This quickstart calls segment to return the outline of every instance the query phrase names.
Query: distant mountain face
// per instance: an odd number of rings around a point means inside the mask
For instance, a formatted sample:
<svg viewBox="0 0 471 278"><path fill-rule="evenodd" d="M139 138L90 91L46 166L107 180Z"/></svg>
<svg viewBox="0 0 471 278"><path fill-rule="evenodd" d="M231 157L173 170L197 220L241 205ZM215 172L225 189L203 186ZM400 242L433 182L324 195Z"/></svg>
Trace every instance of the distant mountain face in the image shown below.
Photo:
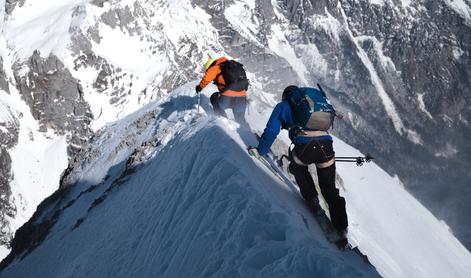
<svg viewBox="0 0 471 278"><path fill-rule="evenodd" d="M62 170L74 163L74 157L99 128L136 110L150 101L189 81L198 79L201 75L201 65L210 56L228 55L241 61L250 73L252 94L262 91L279 96L284 87L291 84L310 85L320 82L339 111L345 114L345 120L337 121L333 132L354 146L375 156L378 163L392 174L397 174L404 184L440 218L445 220L467 247L471 248L471 220L467 215L471 208L468 201L471 196L470 181L471 152L466 139L471 138L471 109L469 92L471 88L471 10L469 0L417 1L379 0L371 1L255 1L186 0L178 1L152 0L142 1L66 0L50 6L30 0L0 0L0 18L2 22L0 29L0 193L2 243L7 244L16 228L29 217L40 200L58 187ZM36 150L26 171L21 157ZM40 197L29 193L40 190Z"/></svg>

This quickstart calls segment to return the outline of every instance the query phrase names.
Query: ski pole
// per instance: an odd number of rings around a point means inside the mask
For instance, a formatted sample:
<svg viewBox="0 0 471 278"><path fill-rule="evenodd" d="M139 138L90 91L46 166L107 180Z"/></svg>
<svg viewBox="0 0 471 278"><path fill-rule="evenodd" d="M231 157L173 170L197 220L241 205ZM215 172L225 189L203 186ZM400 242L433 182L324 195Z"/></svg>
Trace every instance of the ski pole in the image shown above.
<svg viewBox="0 0 471 278"><path fill-rule="evenodd" d="M355 160L359 158L363 158L366 162L368 162L374 159L374 157L373 157L368 153L363 157L360 156L356 157L336 157L336 159L353 159Z"/></svg>
<svg viewBox="0 0 471 278"><path fill-rule="evenodd" d="M336 162L355 162L358 166L362 166L365 162L369 163L370 161L374 159L368 152L364 157L358 156L360 157L336 157Z"/></svg>
<svg viewBox="0 0 471 278"><path fill-rule="evenodd" d="M365 162L369 163L370 161L374 159L368 152L364 157L358 156L360 157L336 157L335 160L337 162L355 162L358 166L362 166ZM276 161L279 167L282 167L283 165L283 159L285 158L288 160L290 160L288 156L284 154L279 157L276 158Z"/></svg>

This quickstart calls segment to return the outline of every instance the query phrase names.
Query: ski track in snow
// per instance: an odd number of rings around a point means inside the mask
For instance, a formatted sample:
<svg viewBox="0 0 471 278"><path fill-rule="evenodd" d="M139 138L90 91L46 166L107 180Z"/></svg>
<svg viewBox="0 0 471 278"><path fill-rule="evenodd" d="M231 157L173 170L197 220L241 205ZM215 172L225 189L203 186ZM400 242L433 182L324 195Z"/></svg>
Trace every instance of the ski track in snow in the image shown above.
<svg viewBox="0 0 471 278"><path fill-rule="evenodd" d="M195 113L196 100L193 96L193 82L167 97L149 105L120 121L107 125L94 140L90 153L102 150L96 160L87 161L73 173L76 184L61 202L66 204L75 199L71 206L64 210L46 240L21 261L15 261L1 273L0 277L36 277L37 272L47 277L205 277L209 276L272 277L372 277L378 275L354 253L339 251L326 241L319 227L304 205L298 192L293 191L261 163L247 155L245 148L247 144L256 145L256 140L251 132L240 128L231 120L216 118L206 112L210 109L205 96L201 116ZM468 277L471 273L471 255L452 235L446 227L404 190L397 178L392 178L372 162L361 167L338 163L337 168L343 182L340 193L346 198L349 221L349 240L365 253L381 275L385 277ZM335 148L338 155L357 156L361 153L335 138ZM126 161L133 151L142 148L142 161L126 166ZM248 117L249 122L263 123L266 119L253 111ZM160 142L151 147L144 142Z"/></svg>

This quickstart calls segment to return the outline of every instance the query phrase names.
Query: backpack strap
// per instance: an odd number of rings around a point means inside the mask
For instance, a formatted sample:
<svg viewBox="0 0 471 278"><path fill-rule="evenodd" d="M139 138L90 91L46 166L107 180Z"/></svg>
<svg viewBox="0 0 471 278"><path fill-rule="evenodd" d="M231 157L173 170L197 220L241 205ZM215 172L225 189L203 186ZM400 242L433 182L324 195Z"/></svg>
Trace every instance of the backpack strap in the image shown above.
<svg viewBox="0 0 471 278"><path fill-rule="evenodd" d="M218 82L217 83L218 78L223 74L221 73L219 73L214 80L213 83L218 86L222 86L225 84L222 84Z"/></svg>
<svg viewBox="0 0 471 278"><path fill-rule="evenodd" d="M223 90L222 91L223 93L226 89L225 88L225 84L220 84L222 83L217 82L218 78L222 75L222 70L220 70L220 73L216 75L216 77L213 82L216 86L224 86ZM229 61L228 59L227 61L225 61L219 64L219 67L223 64ZM213 62L215 63L218 61Z"/></svg>
<svg viewBox="0 0 471 278"><path fill-rule="evenodd" d="M313 113L314 111L314 103L310 97L306 94L305 97L306 101L307 101L310 108L310 113Z"/></svg>

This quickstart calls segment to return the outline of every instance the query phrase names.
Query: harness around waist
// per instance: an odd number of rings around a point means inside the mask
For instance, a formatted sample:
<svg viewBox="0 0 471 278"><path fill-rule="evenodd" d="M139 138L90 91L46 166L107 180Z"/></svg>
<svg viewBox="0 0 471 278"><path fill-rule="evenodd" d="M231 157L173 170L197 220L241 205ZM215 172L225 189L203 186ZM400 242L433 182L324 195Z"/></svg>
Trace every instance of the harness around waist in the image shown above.
<svg viewBox="0 0 471 278"><path fill-rule="evenodd" d="M220 95L232 97L245 97L247 96L247 92L246 90L240 91L227 90L225 91Z"/></svg>
<svg viewBox="0 0 471 278"><path fill-rule="evenodd" d="M319 130L311 131L302 130L296 135L300 136L309 137L313 137L328 136L329 134L328 132Z"/></svg>

